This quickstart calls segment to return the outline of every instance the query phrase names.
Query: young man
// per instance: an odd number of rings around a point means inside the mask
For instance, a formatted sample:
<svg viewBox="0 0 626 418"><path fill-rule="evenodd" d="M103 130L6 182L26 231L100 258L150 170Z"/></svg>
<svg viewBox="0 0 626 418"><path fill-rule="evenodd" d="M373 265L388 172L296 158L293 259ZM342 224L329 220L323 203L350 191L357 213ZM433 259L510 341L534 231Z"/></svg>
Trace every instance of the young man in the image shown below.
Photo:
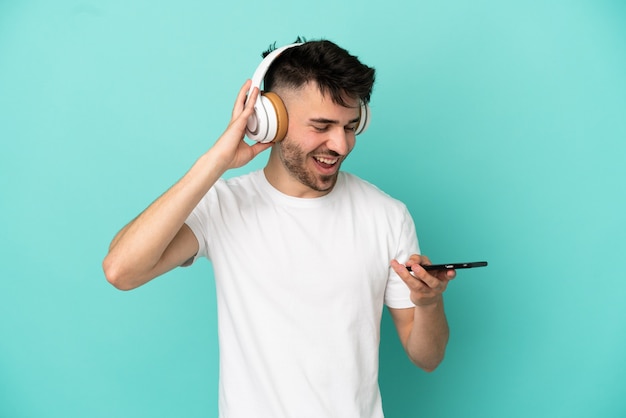
<svg viewBox="0 0 626 418"><path fill-rule="evenodd" d="M330 41L311 41L283 50L265 75L265 89L279 95L288 116L287 134L281 142L248 144L243 138L260 91L249 81L240 89L227 130L179 181L115 236L103 264L107 279L119 289L133 289L170 270L204 256L212 261L216 279L220 346L220 414L224 417L383 417L378 381L378 355L382 307L387 305L409 359L428 372L435 369L443 357L449 334L441 296L455 271L428 274L421 266L431 262L419 252L414 224L405 206L356 176L340 171L340 166L355 145L355 135L374 84L374 70ZM243 166L271 146L267 167L231 180L220 179L227 170Z"/></svg>

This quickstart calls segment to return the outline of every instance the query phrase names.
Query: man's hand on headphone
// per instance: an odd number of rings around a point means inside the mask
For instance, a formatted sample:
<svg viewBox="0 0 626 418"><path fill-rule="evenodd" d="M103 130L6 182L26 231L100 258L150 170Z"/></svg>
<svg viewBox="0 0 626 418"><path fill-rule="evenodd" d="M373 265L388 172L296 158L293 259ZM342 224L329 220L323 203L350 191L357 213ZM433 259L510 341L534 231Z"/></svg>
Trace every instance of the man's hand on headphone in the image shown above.
<svg viewBox="0 0 626 418"><path fill-rule="evenodd" d="M219 160L225 163L224 171L230 169L242 167L248 163L261 152L271 147L272 143L257 143L250 145L244 141L245 132L248 119L254 112L254 105L259 92L258 88L254 88L250 94L250 97L246 97L252 81L247 80L240 90L233 108L231 120L227 128L213 146L212 151L218 153L220 157Z"/></svg>

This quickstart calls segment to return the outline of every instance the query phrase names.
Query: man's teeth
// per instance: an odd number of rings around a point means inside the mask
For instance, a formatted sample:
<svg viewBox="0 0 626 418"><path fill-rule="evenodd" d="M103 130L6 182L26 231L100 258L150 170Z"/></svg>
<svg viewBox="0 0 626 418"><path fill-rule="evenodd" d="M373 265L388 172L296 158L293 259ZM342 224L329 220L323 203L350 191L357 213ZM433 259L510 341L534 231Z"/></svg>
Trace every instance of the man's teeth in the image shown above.
<svg viewBox="0 0 626 418"><path fill-rule="evenodd" d="M336 164L335 163L339 160L335 159L320 157L315 157L316 160L322 163L330 165Z"/></svg>

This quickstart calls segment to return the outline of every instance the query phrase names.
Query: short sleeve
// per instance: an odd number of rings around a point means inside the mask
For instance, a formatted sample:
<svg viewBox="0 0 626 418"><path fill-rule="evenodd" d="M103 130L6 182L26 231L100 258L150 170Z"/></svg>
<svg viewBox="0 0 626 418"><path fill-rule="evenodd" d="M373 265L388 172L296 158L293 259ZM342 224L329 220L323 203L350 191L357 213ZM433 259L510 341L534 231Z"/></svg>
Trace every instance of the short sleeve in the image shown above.
<svg viewBox="0 0 626 418"><path fill-rule="evenodd" d="M412 254L420 254L419 245L414 223L412 217L405 206L404 209L401 222L399 222L400 228L397 234L397 249L393 257L401 263L407 261ZM398 309L411 308L415 306L410 299L410 291L408 287L390 266L384 301L386 306Z"/></svg>
<svg viewBox="0 0 626 418"><path fill-rule="evenodd" d="M185 222L197 239L199 249L189 265L193 264L199 258L204 257L208 257L207 247L208 248L207 240L209 224L208 223L209 212L208 208L211 191L211 189L201 200L188 217Z"/></svg>

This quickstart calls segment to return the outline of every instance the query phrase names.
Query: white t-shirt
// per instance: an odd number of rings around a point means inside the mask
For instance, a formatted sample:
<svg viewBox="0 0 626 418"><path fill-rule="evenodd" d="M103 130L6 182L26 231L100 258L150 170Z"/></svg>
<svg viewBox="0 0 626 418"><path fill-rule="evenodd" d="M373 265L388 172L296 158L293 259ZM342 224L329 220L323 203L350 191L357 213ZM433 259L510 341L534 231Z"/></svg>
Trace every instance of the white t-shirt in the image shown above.
<svg viewBox="0 0 626 418"><path fill-rule="evenodd" d="M353 175L341 172L333 190L323 197L310 199L296 198L281 193L268 183L263 170L228 180L219 180L201 201L186 221L198 239L199 251L196 257L205 256L212 261L216 280L220 353L220 416L231 418L329 417L348 418L383 417L378 381L378 355L383 304L393 308L413 308L407 287L389 266L391 258L404 263L412 253L419 253L414 223L405 205Z"/></svg>

